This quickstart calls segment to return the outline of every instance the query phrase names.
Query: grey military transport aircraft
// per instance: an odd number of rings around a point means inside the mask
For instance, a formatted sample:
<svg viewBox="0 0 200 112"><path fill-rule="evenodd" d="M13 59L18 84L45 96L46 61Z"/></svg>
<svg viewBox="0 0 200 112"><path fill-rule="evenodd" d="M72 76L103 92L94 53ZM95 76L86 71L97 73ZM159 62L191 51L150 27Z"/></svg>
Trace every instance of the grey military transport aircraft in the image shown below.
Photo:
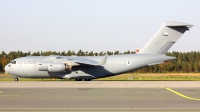
<svg viewBox="0 0 200 112"><path fill-rule="evenodd" d="M134 54L115 55L95 56L59 56L55 55L49 56L34 56L24 57L18 58L13 60L5 66L5 72L14 75L14 80L18 82L18 77L33 78L59 78L64 79L62 78L74 79L77 81L83 81L81 80L90 81L93 79L112 76L136 70L145 67L160 64L166 61L176 59L176 57L166 56L165 54L172 46L182 35L185 31L194 26L189 24L184 23L167 21L163 23L163 24L160 28L156 33L138 53Z"/></svg>

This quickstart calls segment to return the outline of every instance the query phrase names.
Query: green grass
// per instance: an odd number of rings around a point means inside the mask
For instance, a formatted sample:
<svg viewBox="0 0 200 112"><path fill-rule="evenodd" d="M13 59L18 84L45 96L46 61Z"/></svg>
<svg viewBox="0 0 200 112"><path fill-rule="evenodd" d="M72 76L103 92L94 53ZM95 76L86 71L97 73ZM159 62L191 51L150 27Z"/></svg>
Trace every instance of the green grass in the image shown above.
<svg viewBox="0 0 200 112"><path fill-rule="evenodd" d="M56 79L44 78L45 79L37 78L33 79L35 78L19 78L19 81L70 81L67 79ZM14 81L14 78L0 78L0 81ZM74 80L69 80L72 81Z"/></svg>
<svg viewBox="0 0 200 112"><path fill-rule="evenodd" d="M107 77L105 78L95 79L93 80L100 81L200 81L200 73L164 73L160 74L152 73L134 73L128 73L126 74L119 75L117 76ZM35 78L19 78L20 81L74 81L72 80L64 79L46 78L43 79L39 78L33 79ZM12 76L8 74L0 74L0 81L12 81L14 80Z"/></svg>
<svg viewBox="0 0 200 112"><path fill-rule="evenodd" d="M105 80L110 81L114 80L127 81L200 81L200 73L128 73L124 74L116 76L103 78L97 79L95 80Z"/></svg>
<svg viewBox="0 0 200 112"><path fill-rule="evenodd" d="M191 77L181 76L165 77L164 76L156 77L150 77L146 76L148 77L112 77L104 78L96 79L94 80L99 80L112 81L116 80L123 81L200 81L200 77L195 76Z"/></svg>
<svg viewBox="0 0 200 112"><path fill-rule="evenodd" d="M42 78L44 79L40 78L19 78L20 81L69 81L69 79L64 79L50 78ZM14 79L12 75L8 74L0 74L0 81L14 81ZM71 81L73 81L72 79Z"/></svg>

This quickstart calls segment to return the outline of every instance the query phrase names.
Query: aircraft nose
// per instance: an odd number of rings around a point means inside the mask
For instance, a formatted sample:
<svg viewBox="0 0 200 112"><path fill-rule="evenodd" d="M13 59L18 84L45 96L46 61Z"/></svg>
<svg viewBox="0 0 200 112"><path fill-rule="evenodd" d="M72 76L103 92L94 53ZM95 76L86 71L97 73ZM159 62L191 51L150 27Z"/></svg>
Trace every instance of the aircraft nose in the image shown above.
<svg viewBox="0 0 200 112"><path fill-rule="evenodd" d="M8 74L8 64L7 64L4 69L5 69L5 74Z"/></svg>

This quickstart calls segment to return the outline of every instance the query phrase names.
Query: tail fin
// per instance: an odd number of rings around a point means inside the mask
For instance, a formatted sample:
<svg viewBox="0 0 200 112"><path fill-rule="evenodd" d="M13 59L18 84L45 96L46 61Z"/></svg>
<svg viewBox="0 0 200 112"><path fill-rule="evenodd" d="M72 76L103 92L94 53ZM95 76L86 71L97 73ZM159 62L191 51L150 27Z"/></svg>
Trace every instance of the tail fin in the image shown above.
<svg viewBox="0 0 200 112"><path fill-rule="evenodd" d="M156 33L147 43L140 51L139 53L152 54L165 54L173 45L182 35L185 31L192 27L193 25L188 24L184 23L177 22L173 22L167 21L169 22L164 22L160 29L156 32Z"/></svg>

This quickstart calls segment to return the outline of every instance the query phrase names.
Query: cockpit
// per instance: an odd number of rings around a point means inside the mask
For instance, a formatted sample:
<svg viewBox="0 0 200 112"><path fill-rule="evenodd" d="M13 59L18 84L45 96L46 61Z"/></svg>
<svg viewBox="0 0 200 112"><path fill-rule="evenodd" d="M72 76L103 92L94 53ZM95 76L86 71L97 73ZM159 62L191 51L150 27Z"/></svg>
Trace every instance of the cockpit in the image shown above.
<svg viewBox="0 0 200 112"><path fill-rule="evenodd" d="M14 64L16 64L16 62L17 61L13 60L9 63Z"/></svg>
<svg viewBox="0 0 200 112"><path fill-rule="evenodd" d="M12 64L16 64L16 62L17 61L13 60L7 64L5 68L6 70L6 68L11 67Z"/></svg>
<svg viewBox="0 0 200 112"><path fill-rule="evenodd" d="M10 74L13 68L13 65L17 63L15 62L17 61L13 60L12 61L8 63L5 67L5 73L6 73Z"/></svg>

